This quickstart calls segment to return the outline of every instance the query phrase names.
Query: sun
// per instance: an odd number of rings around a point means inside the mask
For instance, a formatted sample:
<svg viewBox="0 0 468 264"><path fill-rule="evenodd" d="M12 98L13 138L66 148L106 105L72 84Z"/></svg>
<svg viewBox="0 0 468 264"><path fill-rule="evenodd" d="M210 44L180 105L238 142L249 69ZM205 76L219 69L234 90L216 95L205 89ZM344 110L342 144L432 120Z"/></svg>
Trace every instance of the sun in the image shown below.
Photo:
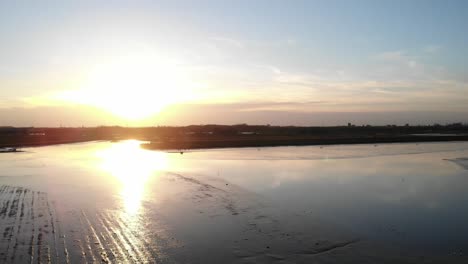
<svg viewBox="0 0 468 264"><path fill-rule="evenodd" d="M138 61L124 61L105 66L93 73L90 79L89 88L96 91L101 91L95 96L98 101L97 105L115 114L128 119L140 119L156 113L169 104L177 100L177 95L173 92L178 86L176 74L144 60Z"/></svg>
<svg viewBox="0 0 468 264"><path fill-rule="evenodd" d="M62 93L61 97L74 102L95 106L103 109L119 117L129 120L139 120L147 118L157 114L164 108L169 105L189 100L194 97L189 79L183 70L175 64L149 53L139 54L135 54L120 56L104 63L96 64L88 75L81 88L76 91L69 91Z"/></svg>

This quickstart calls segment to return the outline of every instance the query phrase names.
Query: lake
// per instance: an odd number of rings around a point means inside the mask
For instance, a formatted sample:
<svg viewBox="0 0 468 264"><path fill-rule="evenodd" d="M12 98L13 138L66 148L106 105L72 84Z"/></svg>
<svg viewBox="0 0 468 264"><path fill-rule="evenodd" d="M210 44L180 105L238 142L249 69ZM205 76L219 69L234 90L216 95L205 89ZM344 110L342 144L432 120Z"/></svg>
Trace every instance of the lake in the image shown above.
<svg viewBox="0 0 468 264"><path fill-rule="evenodd" d="M24 153L0 153L0 261L21 263L34 261L58 263L70 262L201 263L427 263L467 262L468 242L468 142L392 144L218 149L170 153L140 149L140 141L130 140L118 142L93 142L22 149Z"/></svg>

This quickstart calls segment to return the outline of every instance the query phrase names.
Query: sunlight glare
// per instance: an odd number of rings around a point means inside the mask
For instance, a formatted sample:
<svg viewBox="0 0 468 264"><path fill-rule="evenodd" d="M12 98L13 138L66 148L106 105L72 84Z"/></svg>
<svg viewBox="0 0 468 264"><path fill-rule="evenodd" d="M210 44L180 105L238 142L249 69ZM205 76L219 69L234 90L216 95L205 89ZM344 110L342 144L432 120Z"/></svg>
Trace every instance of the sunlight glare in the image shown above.
<svg viewBox="0 0 468 264"><path fill-rule="evenodd" d="M193 90L195 84L190 82L186 72L175 63L155 55L148 51L143 51L139 53L132 53L128 55L118 57L104 63L97 64L88 75L88 77L79 90L64 91L59 97L63 100L99 107L127 120L142 120L158 113L164 108L171 104L183 102L195 98Z"/></svg>
<svg viewBox="0 0 468 264"><path fill-rule="evenodd" d="M142 201L144 197L145 190L145 186L150 176L157 172L165 169L167 164L165 153L147 151L140 148L141 142L136 140L130 140L114 144L109 148L97 154L102 160L101 167L104 171L108 172L117 179L121 184L121 191L120 193L126 213L130 215L136 215L140 210Z"/></svg>

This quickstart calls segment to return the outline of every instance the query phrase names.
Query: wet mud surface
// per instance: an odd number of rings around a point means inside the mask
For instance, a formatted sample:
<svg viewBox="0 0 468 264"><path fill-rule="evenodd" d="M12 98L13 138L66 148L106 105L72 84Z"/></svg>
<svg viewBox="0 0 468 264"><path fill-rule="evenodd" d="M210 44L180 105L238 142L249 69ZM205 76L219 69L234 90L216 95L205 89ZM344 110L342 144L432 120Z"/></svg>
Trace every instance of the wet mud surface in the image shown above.
<svg viewBox="0 0 468 264"><path fill-rule="evenodd" d="M145 211L136 217L116 209L67 208L50 199L47 193L24 188L5 185L0 185L0 262L5 263L396 263L442 263L448 259L435 259L379 246L329 224L321 222L308 212L280 212L269 206L267 200L230 183L218 179L206 180L168 172L163 178L161 188L168 184L178 187L172 190L172 196L163 201L163 205L147 201L144 205ZM453 256L451 262L464 263L465 256Z"/></svg>
<svg viewBox="0 0 468 264"><path fill-rule="evenodd" d="M458 152L448 155L444 152L435 152L429 160L417 158L430 154L415 154L400 157L396 154L379 158L361 158L378 147L371 147L365 151L336 150L337 153L361 157L340 159L284 161L292 153L271 150L265 155L278 155L278 159L259 161L240 160L247 150L229 154L217 153L227 161L206 159L182 160L186 155L167 156L134 148L113 149L104 156L92 156L96 149L109 149L109 145L79 145L70 151L69 146L53 147L34 153L30 152L5 158L0 164L1 171L0 180L0 263L468 263L464 247L450 245L450 251L417 250L398 243L409 238L409 231L418 227L419 223L428 225L422 234L435 241L438 234L434 226L445 229L460 214L463 202L466 171L447 161L465 155ZM368 222L371 227L380 227L374 237L354 226L373 217L378 220ZM395 164L407 164L410 156L414 165L400 172ZM447 217L445 224L423 222L431 218L443 219L444 213ZM441 171L420 169L435 162ZM436 195L443 192L456 197L447 201ZM383 167L391 169L385 177L377 178ZM452 216L451 211L444 211L444 205L459 209ZM445 175L446 185L441 185L441 176L443 171L454 173ZM406 215L425 215L429 217L410 219ZM460 221L456 226L461 233L465 224ZM342 223L324 217L327 212ZM355 166L355 176L349 176L351 165ZM362 170L371 165L381 169ZM427 178L427 172L433 172L434 178ZM403 225L413 219L416 225ZM462 234L458 245L465 245ZM397 211L406 206L412 206L406 211ZM422 186L416 182L424 178ZM351 218L360 214L358 221ZM375 218L386 212L391 212L379 218ZM384 236L391 233L392 240Z"/></svg>
<svg viewBox="0 0 468 264"><path fill-rule="evenodd" d="M466 170L468 170L468 157L464 157L460 158L450 159L445 159L452 162L458 165L462 168Z"/></svg>
<svg viewBox="0 0 468 264"><path fill-rule="evenodd" d="M131 221L118 211L106 210L99 212L91 212L76 208L72 208L62 213L58 213L54 202L49 200L47 193L35 191L26 188L1 185L0 190L0 263L172 263L159 252L159 248L167 247L167 243L162 239L143 232L140 228L133 225Z"/></svg>
<svg viewBox="0 0 468 264"><path fill-rule="evenodd" d="M0 242L0 262L5 263L217 263L221 262L234 263L269 263L277 261L282 262L292 258L298 261L297 256L310 256L322 254L346 247L360 240L354 239L332 242L324 239L318 228L314 230L316 240L306 236L312 234L306 230L299 233L296 226L286 226L273 216L271 209L257 201L253 205L251 199L253 195L222 182L212 184L178 174L167 174L167 181L177 184L185 194L175 194L182 199L173 203L169 202L170 206L178 205L185 210L186 219L182 221L179 215L163 214L158 213L162 209L148 203L146 213L136 219L118 210L94 210L75 208L57 208L56 202L50 200L47 193L24 188L5 185L0 186L0 227L2 232ZM171 218L175 222L171 225L164 225L160 222L170 222ZM304 216L297 217L298 224Z"/></svg>

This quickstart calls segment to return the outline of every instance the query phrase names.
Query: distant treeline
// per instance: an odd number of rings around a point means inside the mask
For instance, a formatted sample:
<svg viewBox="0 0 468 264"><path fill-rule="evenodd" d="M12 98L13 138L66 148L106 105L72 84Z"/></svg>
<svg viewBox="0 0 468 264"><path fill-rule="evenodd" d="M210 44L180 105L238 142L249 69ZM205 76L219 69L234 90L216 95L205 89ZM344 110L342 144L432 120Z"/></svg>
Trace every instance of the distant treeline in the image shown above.
<svg viewBox="0 0 468 264"><path fill-rule="evenodd" d="M280 126L240 124L234 125L218 125L214 124L202 125L176 126L133 127L111 126L87 127L43 128L31 127L0 127L0 136L10 136L14 135L33 136L58 136L63 135L78 136L76 135L98 137L127 136L131 135L138 136L169 135L180 134L205 134L234 135L244 133L248 134L252 133L270 135L318 135L331 134L335 135L343 133L347 135L356 133L359 134L407 134L430 133L468 133L468 124L459 123L426 125L413 126L408 124L403 126L393 125L378 126L364 125L357 126L350 123L343 126L329 126L325 127L311 126Z"/></svg>
<svg viewBox="0 0 468 264"><path fill-rule="evenodd" d="M99 140L118 140L122 139L157 140L197 138L216 138L228 136L238 136L247 137L255 135L260 136L299 136L327 138L337 138L397 136L419 134L468 134L468 124L457 123L442 125L438 124L422 126L403 125L369 126L371 125L357 126L350 123L344 126L324 127L317 127L255 125L240 124L236 125L195 125L174 127L170 126L142 127L138 128L113 126L70 128L42 128L30 127L26 128L6 127L0 127L0 147L11 146L33 146Z"/></svg>

